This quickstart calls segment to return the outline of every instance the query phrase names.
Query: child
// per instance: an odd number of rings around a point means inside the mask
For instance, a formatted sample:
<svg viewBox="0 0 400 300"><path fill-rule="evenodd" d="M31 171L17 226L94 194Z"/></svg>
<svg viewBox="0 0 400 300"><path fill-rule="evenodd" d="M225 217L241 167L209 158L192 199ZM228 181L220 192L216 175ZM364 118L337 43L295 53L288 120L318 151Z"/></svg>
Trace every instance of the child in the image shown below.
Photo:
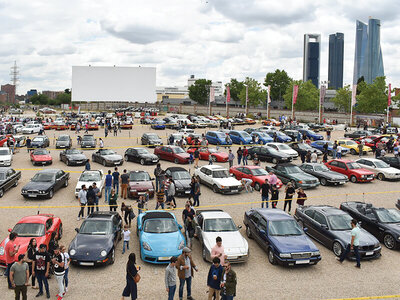
<svg viewBox="0 0 400 300"><path fill-rule="evenodd" d="M276 208L278 202L279 196L279 191L276 186L277 185L272 185L271 190L271 200L272 208Z"/></svg>
<svg viewBox="0 0 400 300"><path fill-rule="evenodd" d="M157 201L157 203L155 209L156 210L161 206L162 209L164 209L164 203L165 205L164 200L165 202L164 197L165 193L164 192L164 186L163 188L162 186L160 191L156 193Z"/></svg>
<svg viewBox="0 0 400 300"><path fill-rule="evenodd" d="M175 293L176 289L176 270L175 266L176 264L177 258L173 256L170 260L170 264L167 267L165 271L165 278L166 290L168 294L168 300L173 300L174 298Z"/></svg>
<svg viewBox="0 0 400 300"><path fill-rule="evenodd" d="M124 225L123 237L124 237L123 247L122 254L126 253L125 252L125 245L129 251L129 247L130 235L131 233L129 229L128 230L128 225Z"/></svg>
<svg viewBox="0 0 400 300"><path fill-rule="evenodd" d="M213 165L213 160L212 155L209 155L209 165Z"/></svg>

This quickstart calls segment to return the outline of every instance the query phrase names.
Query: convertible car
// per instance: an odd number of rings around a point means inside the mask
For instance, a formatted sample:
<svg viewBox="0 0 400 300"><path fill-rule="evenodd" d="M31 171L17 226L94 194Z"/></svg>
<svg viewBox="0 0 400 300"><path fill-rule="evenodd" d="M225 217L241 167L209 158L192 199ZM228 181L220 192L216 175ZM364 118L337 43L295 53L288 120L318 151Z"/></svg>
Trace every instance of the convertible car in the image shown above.
<svg viewBox="0 0 400 300"><path fill-rule="evenodd" d="M265 182L266 178L268 180L270 177L269 173L261 167L259 166L252 166L246 165L244 166L234 166L229 169L229 172L234 175L236 179L240 180L243 178L247 178L252 180L253 181L252 185L256 191L260 191L261 185ZM276 185L279 190L283 185L281 180L277 178L277 183Z"/></svg>
<svg viewBox="0 0 400 300"><path fill-rule="evenodd" d="M13 187L16 187L18 184L18 182L21 177L21 171L16 171L13 169L9 167L1 167L0 170L0 198L4 196L4 192Z"/></svg>
<svg viewBox="0 0 400 300"><path fill-rule="evenodd" d="M36 149L30 152L30 158L33 165L43 165L52 164L52 158L49 152L45 149Z"/></svg>
<svg viewBox="0 0 400 300"><path fill-rule="evenodd" d="M215 149L215 148L202 147L200 148L199 149L199 155L201 160L207 160L208 162L210 155L211 157L213 162L227 162L228 160L228 153L226 152ZM186 151L189 153L195 154L194 153L196 149L195 147L187 149L189 150Z"/></svg>
<svg viewBox="0 0 400 300"><path fill-rule="evenodd" d="M122 156L118 154L113 150L109 149L100 149L98 150L92 154L92 160L93 162L97 162L101 164L103 164L103 166L111 166L122 165L124 161Z"/></svg>
<svg viewBox="0 0 400 300"><path fill-rule="evenodd" d="M326 166L324 164L314 163L305 163L301 165L300 166L300 170L301 169L305 172L319 179L321 185L325 186L329 184L336 185L342 185L349 181L347 176L337 172L331 170Z"/></svg>

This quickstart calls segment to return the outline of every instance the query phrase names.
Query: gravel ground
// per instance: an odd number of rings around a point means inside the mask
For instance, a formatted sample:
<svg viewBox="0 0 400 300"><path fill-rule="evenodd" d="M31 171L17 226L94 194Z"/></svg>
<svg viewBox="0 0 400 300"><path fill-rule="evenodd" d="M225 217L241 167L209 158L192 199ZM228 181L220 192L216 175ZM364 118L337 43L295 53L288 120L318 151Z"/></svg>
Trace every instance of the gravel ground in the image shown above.
<svg viewBox="0 0 400 300"><path fill-rule="evenodd" d="M232 266L238 276L237 299L319 299L400 294L398 282L400 277L399 258L399 251L390 251L383 246L382 257L376 260L363 262L361 270L354 268L354 263L347 261L339 265L332 251L315 242L321 251L322 259L318 265L295 268L286 268L271 265L268 261L266 254L254 240L248 240L251 254L248 263ZM72 266L69 274L70 284L66 299L119 299L125 284L125 265L129 254L122 255L122 243L118 243L116 260L113 265L94 269ZM381 192L399 190L399 182L376 181L365 184L355 184L349 183L341 187L320 187L306 191L309 198L306 204L329 204L337 207L345 200L364 200L378 206L393 207L400 193L385 193L373 195L353 195L346 197L346 194L369 192ZM33 170L22 171L22 177L18 187L8 191L0 201L1 206L15 205L20 206L41 205L78 205L73 192L80 173L71 173L70 184L67 188L58 191L51 200L24 200L20 194L21 188L37 172ZM164 266L156 266L142 262L139 257L139 248L135 230L136 226L132 226L131 250L137 254L137 262L141 267L141 281L139 285L139 299L167 299L164 284ZM248 194L244 193L228 196L213 193L209 188L202 186L201 205L226 204L244 202L244 204L223 207L239 225L243 225L243 215L246 210L259 205L245 202L260 201L260 194L256 192ZM64 235L60 243L68 246L75 235L74 229L80 226L82 221L77 221L78 208L53 208L40 210L41 213L52 213L62 218L64 229ZM200 270L195 275L192 287L194 299L207 299L207 292L206 280L210 264L202 261L199 243L195 240L192 255ZM123 132L116 138L109 136L105 141L105 146L122 147L115 150L122 155L127 147L136 145L142 133L149 130L144 126L135 126L133 130ZM38 209L27 208L23 209L1 209L0 238L6 238L8 228L12 227L21 217L37 213ZM26 149L14 155L13 168L32 168ZM59 150L51 150L54 164L44 168L61 168L65 170L82 171L84 167L68 167L59 161ZM131 170L143 169L153 174L154 166L143 166L130 162L119 168ZM6 277L2 277L3 283L0 288L1 299L13 299L13 291L7 289ZM57 293L57 284L53 277L49 282L52 299ZM47 131L48 137L54 137L66 132ZM32 299L38 290L28 289L28 298ZM96 163L92 163L92 169L108 170ZM343 137L343 131L334 131L333 138ZM158 131L165 143L168 131ZM185 198L177 198L178 207L183 207ZM97 138L104 136L104 130L93 132ZM166 168L174 164L162 160L162 167ZM76 136L74 132L68 132L71 136L76 145ZM181 210L176 210L177 218L181 221ZM155 200L150 200L149 208L155 207ZM86 157L91 157L91 151L85 150ZM128 204L135 204L134 200L128 200ZM277 207L282 208L284 203L280 202ZM209 163L201 160L200 165ZM240 232L245 236L244 228ZM196 130L203 133L207 130ZM193 173L192 165L189 170ZM282 190L279 198L283 197Z"/></svg>

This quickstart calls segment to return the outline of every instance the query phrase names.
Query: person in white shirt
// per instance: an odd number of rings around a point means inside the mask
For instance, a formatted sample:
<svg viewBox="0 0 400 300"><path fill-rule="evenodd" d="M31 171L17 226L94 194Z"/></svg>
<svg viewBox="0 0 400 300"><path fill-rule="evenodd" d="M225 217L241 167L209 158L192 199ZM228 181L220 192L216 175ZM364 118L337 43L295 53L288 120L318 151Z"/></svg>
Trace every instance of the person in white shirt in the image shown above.
<svg viewBox="0 0 400 300"><path fill-rule="evenodd" d="M62 245L61 247L60 245L60 249L64 256L65 261L64 264L65 273L64 276L64 282L65 292L69 291L68 290L68 276L70 260L70 257L67 251L66 252L66 247Z"/></svg>
<svg viewBox="0 0 400 300"><path fill-rule="evenodd" d="M86 186L82 184L81 189L78 194L78 199L80 203L80 211L77 218L78 222L80 219L80 217L81 215L83 219L84 217L84 209L87 203L87 199L86 194L87 196Z"/></svg>
<svg viewBox="0 0 400 300"><path fill-rule="evenodd" d="M317 158L318 158L316 150L314 150L314 151L311 155L311 162L313 163L317 163Z"/></svg>
<svg viewBox="0 0 400 300"><path fill-rule="evenodd" d="M249 192L253 192L253 189L251 185L254 182L251 179L247 178L242 178L241 181L242 184L246 190L247 194Z"/></svg>
<svg viewBox="0 0 400 300"><path fill-rule="evenodd" d="M351 228L352 226L351 235L351 239L350 244L348 244L345 250L346 251L343 251L341 256L336 258L341 264L347 256L351 250L353 250L355 255L357 264L356 263L355 267L360 268L360 263L359 244L359 240L361 231L359 227L357 225L357 220L353 219L351 221Z"/></svg>
<svg viewBox="0 0 400 300"><path fill-rule="evenodd" d="M126 253L125 252L125 246L129 251L129 247L130 235L131 234L130 230L129 230L127 225L124 226L123 236L124 240L123 243L123 247L122 254Z"/></svg>
<svg viewBox="0 0 400 300"><path fill-rule="evenodd" d="M342 158L342 148L339 144L337 147L337 158L340 159Z"/></svg>

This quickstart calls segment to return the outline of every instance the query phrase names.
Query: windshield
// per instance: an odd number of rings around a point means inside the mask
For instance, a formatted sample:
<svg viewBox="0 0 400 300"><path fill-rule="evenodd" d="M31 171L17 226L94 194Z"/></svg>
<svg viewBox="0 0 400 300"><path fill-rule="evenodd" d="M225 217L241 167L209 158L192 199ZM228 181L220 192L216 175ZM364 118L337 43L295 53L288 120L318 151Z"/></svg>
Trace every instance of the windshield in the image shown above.
<svg viewBox="0 0 400 300"><path fill-rule="evenodd" d="M257 133L260 137L269 138L271 137L267 134L263 132L257 132Z"/></svg>
<svg viewBox="0 0 400 300"><path fill-rule="evenodd" d="M190 181L191 177L190 174L186 171L180 171L176 172L173 172L172 175L173 180L180 180L189 179Z"/></svg>
<svg viewBox="0 0 400 300"><path fill-rule="evenodd" d="M300 168L297 166L292 166L288 167L285 167L286 173L289 174L301 173L302 172Z"/></svg>
<svg viewBox="0 0 400 300"><path fill-rule="evenodd" d="M68 141L69 140L69 136L59 136L58 141Z"/></svg>
<svg viewBox="0 0 400 300"><path fill-rule="evenodd" d="M101 181L101 176L99 172L85 172L83 173L82 173L79 179L79 181L90 182L94 182Z"/></svg>
<svg viewBox="0 0 400 300"><path fill-rule="evenodd" d="M150 177L148 173L146 172L131 172L129 176L131 182L132 181L149 181L150 179Z"/></svg>
<svg viewBox="0 0 400 300"><path fill-rule="evenodd" d="M151 139L161 139L157 136L159 135L153 134L147 134L148 138Z"/></svg>
<svg viewBox="0 0 400 300"><path fill-rule="evenodd" d="M280 220L278 221L270 221L269 224L269 234L275 236L279 236L298 235L302 235L302 231L299 226L295 220Z"/></svg>
<svg viewBox="0 0 400 300"><path fill-rule="evenodd" d="M0 180L4 180L6 178L5 173L0 173Z"/></svg>
<svg viewBox="0 0 400 300"><path fill-rule="evenodd" d="M386 163L382 161L378 161L378 160L374 162L377 168L389 168L390 166Z"/></svg>
<svg viewBox="0 0 400 300"><path fill-rule="evenodd" d="M233 231L237 231L237 228L235 224L231 218L218 218L216 219L205 219L204 222L204 231L207 232L220 232Z"/></svg>
<svg viewBox="0 0 400 300"><path fill-rule="evenodd" d="M277 136L286 136L284 133L277 131L276 132Z"/></svg>
<svg viewBox="0 0 400 300"><path fill-rule="evenodd" d="M299 149L306 150L313 150L313 148L307 144L303 143L298 143L300 144L297 144Z"/></svg>
<svg viewBox="0 0 400 300"><path fill-rule="evenodd" d="M36 182L50 182L54 181L55 174L51 173L37 173L32 179L31 181Z"/></svg>
<svg viewBox="0 0 400 300"><path fill-rule="evenodd" d="M9 155L10 153L8 149L0 149L0 155Z"/></svg>
<svg viewBox="0 0 400 300"><path fill-rule="evenodd" d="M228 178L229 176L229 174L227 170L216 170L218 171L213 171L213 178Z"/></svg>
<svg viewBox="0 0 400 300"><path fill-rule="evenodd" d="M146 221L145 220L144 228L144 232L151 233L167 233L174 232L178 231L178 227L174 219L150 219Z"/></svg>
<svg viewBox="0 0 400 300"><path fill-rule="evenodd" d="M44 140L44 138L42 137L36 137L32 140L35 141L39 141L39 142Z"/></svg>
<svg viewBox="0 0 400 300"><path fill-rule="evenodd" d="M173 148L173 152L176 154L185 153L185 152L182 148L178 147L179 148Z"/></svg>
<svg viewBox="0 0 400 300"><path fill-rule="evenodd" d="M329 168L327 166L323 165L316 165L314 168L315 171L320 172L329 171Z"/></svg>
<svg viewBox="0 0 400 300"><path fill-rule="evenodd" d="M114 155L115 153L114 151L109 149L104 149L106 150L102 150L100 151L100 155Z"/></svg>
<svg viewBox="0 0 400 300"><path fill-rule="evenodd" d="M79 150L73 149L75 150L69 150L65 153L70 154L79 154L83 153Z"/></svg>
<svg viewBox="0 0 400 300"><path fill-rule="evenodd" d="M45 155L49 154L47 150L43 149L37 149L39 150L35 150L33 154L34 155Z"/></svg>
<svg viewBox="0 0 400 300"><path fill-rule="evenodd" d="M146 149L140 148L138 148L136 149L138 154L149 154L149 153Z"/></svg>
<svg viewBox="0 0 400 300"><path fill-rule="evenodd" d="M350 215L346 214L341 214L339 215L332 215L327 217L331 228L331 230L350 230L352 229L351 224L352 217Z"/></svg>
<svg viewBox="0 0 400 300"><path fill-rule="evenodd" d="M291 148L285 144L279 144L275 145L277 146L279 150L290 150Z"/></svg>
<svg viewBox="0 0 400 300"><path fill-rule="evenodd" d="M399 223L400 221L400 216L399 212L393 209L388 210L388 209L381 208L375 210L376 213L380 222L385 223Z"/></svg>
<svg viewBox="0 0 400 300"><path fill-rule="evenodd" d="M218 153L220 152L216 149L214 148L210 148L208 149L209 153Z"/></svg>
<svg viewBox="0 0 400 300"><path fill-rule="evenodd" d="M80 228L79 232L80 234L101 235L111 234L112 232L112 225L110 221L106 221L102 220L103 221L97 220L93 220L89 219L84 221Z"/></svg>
<svg viewBox="0 0 400 300"><path fill-rule="evenodd" d="M12 231L18 234L18 236L23 237L39 237L44 235L45 233L45 228L44 224L30 223L20 223L16 224Z"/></svg>
<svg viewBox="0 0 400 300"><path fill-rule="evenodd" d="M347 163L347 167L350 169L360 169L361 167L358 163L350 162L351 163Z"/></svg>
<svg viewBox="0 0 400 300"><path fill-rule="evenodd" d="M221 132L215 132L216 135L220 138L225 138L226 134Z"/></svg>
<svg viewBox="0 0 400 300"><path fill-rule="evenodd" d="M246 138L250 138L250 136L247 132L243 131L244 132L240 132L241 137Z"/></svg>
<svg viewBox="0 0 400 300"><path fill-rule="evenodd" d="M251 169L252 174L255 176L263 176L268 175L268 172L265 170L261 168L257 168L255 169Z"/></svg>
<svg viewBox="0 0 400 300"><path fill-rule="evenodd" d="M359 145L354 141L346 141L346 144L349 145Z"/></svg>
<svg viewBox="0 0 400 300"><path fill-rule="evenodd" d="M83 136L82 140L85 141L90 141L94 140L94 137L92 136Z"/></svg>

